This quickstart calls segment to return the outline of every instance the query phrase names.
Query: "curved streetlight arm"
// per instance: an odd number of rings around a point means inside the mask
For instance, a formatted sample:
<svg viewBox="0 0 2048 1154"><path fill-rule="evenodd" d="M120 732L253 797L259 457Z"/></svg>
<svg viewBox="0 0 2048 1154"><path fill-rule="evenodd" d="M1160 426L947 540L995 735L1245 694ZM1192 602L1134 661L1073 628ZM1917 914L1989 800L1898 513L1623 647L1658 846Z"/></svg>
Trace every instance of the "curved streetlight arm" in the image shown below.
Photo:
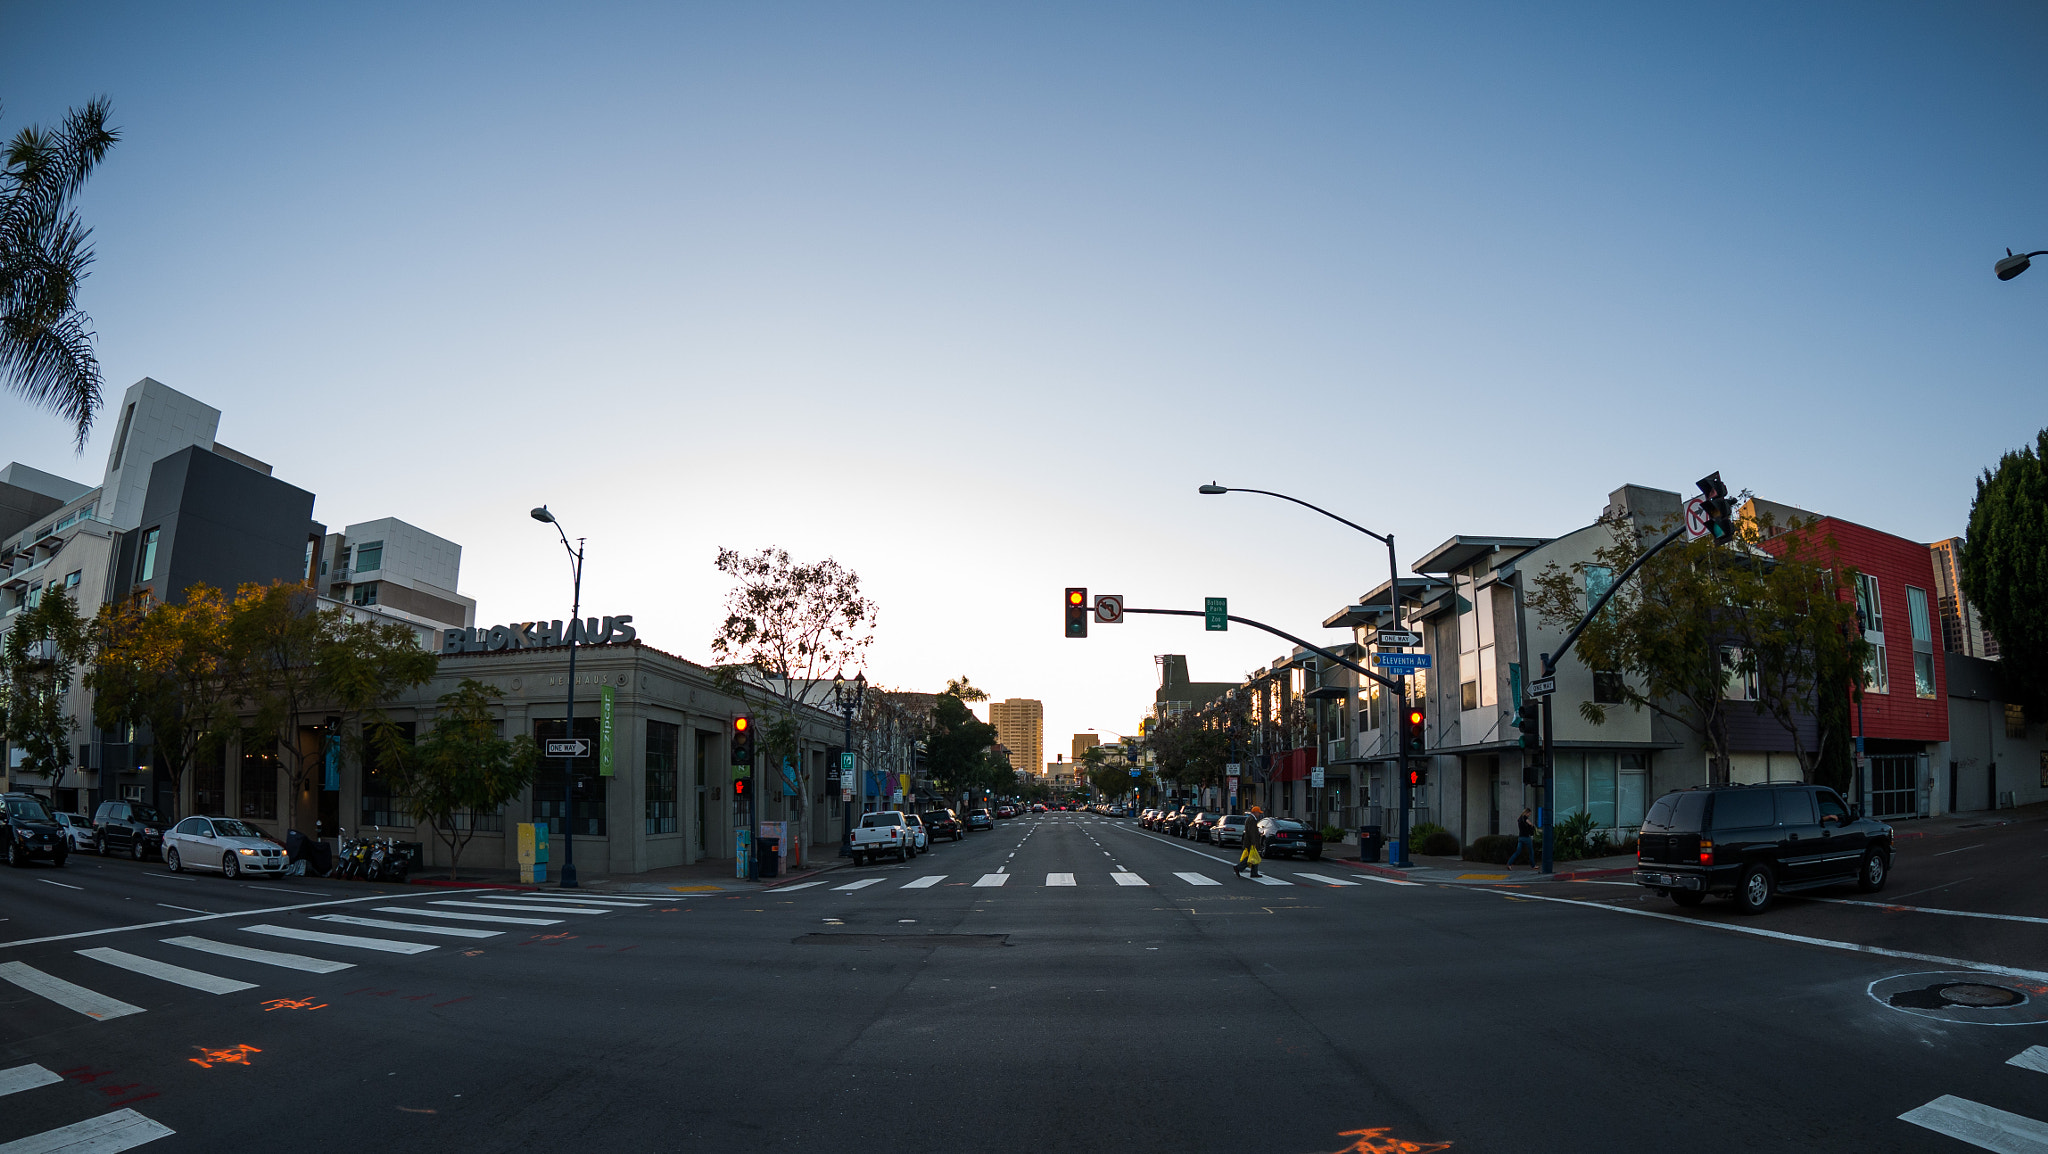
<svg viewBox="0 0 2048 1154"><path fill-rule="evenodd" d="M1201 492L1209 493L1245 492L1271 496L1292 502L1322 514L1385 544L1392 544L1391 536L1379 534L1356 523L1313 504L1285 494L1269 491L1248 488L1213 486L1204 486Z"/></svg>

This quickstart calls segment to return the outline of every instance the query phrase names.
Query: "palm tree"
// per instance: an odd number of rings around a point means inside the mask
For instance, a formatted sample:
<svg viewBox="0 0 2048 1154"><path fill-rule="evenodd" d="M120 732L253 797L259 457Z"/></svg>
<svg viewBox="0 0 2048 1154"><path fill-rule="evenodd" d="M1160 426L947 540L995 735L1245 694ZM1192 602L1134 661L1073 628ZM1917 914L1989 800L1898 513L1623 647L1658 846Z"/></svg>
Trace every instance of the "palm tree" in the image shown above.
<svg viewBox="0 0 2048 1154"><path fill-rule="evenodd" d="M93 259L88 230L69 204L95 166L119 138L119 131L106 126L111 104L98 97L81 109L71 110L58 130L24 127L7 144L0 165L0 375L8 388L76 424L76 447L81 453L101 401L101 377L88 318L77 306L77 289Z"/></svg>

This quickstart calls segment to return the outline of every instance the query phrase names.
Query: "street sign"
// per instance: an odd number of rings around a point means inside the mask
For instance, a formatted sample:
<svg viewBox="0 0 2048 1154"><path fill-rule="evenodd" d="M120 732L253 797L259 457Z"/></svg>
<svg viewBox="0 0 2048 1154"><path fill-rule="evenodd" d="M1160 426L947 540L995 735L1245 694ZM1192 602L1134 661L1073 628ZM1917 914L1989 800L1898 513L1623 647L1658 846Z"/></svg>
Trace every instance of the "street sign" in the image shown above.
<svg viewBox="0 0 2048 1154"><path fill-rule="evenodd" d="M1556 687L1556 682L1554 676L1533 680L1525 691L1527 696L1534 697L1541 697L1553 694Z"/></svg>
<svg viewBox="0 0 2048 1154"><path fill-rule="evenodd" d="M1213 597L1205 599L1205 628L1209 631L1227 631L1228 623L1227 598Z"/></svg>
<svg viewBox="0 0 2048 1154"><path fill-rule="evenodd" d="M1695 497L1686 501L1684 505L1685 526L1688 541L1699 539L1708 535L1709 516L1703 498Z"/></svg>
<svg viewBox="0 0 2048 1154"><path fill-rule="evenodd" d="M574 738L572 739L548 739L545 743L545 755L551 757L574 758L587 758L590 754L590 739Z"/></svg>
<svg viewBox="0 0 2048 1154"><path fill-rule="evenodd" d="M1414 631L1391 629L1381 629L1375 635L1376 643L1383 646L1405 647L1422 644L1420 635Z"/></svg>
<svg viewBox="0 0 2048 1154"><path fill-rule="evenodd" d="M841 790L850 794L854 787L856 773L851 769L845 769L839 775Z"/></svg>
<svg viewBox="0 0 2048 1154"><path fill-rule="evenodd" d="M856 766L856 754L850 750L840 752L840 768L842 775L854 773Z"/></svg>
<svg viewBox="0 0 2048 1154"><path fill-rule="evenodd" d="M1319 789L1325 787L1325 767L1317 766L1311 768L1309 781L1310 787Z"/></svg>
<svg viewBox="0 0 2048 1154"><path fill-rule="evenodd" d="M1226 773L1229 778L1236 778L1241 776L1241 767L1240 763L1228 763L1226 766Z"/></svg>
<svg viewBox="0 0 2048 1154"><path fill-rule="evenodd" d="M1122 595L1099 595L1095 601L1095 620L1100 623L1121 623L1124 619L1124 600Z"/></svg>
<svg viewBox="0 0 2048 1154"><path fill-rule="evenodd" d="M1129 776L1133 778L1137 778L1141 776L1141 769L1133 766L1129 771Z"/></svg>
<svg viewBox="0 0 2048 1154"><path fill-rule="evenodd" d="M1374 664L1381 668L1394 671L1409 672L1431 668L1431 658L1430 654L1390 653L1381 652L1374 654Z"/></svg>

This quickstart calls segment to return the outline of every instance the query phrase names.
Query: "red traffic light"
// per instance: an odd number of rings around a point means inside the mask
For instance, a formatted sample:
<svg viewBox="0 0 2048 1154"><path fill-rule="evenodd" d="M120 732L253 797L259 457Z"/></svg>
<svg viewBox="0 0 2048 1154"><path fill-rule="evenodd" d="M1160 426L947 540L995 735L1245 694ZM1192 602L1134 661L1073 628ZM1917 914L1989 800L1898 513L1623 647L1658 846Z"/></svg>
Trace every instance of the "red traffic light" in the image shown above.
<svg viewBox="0 0 2048 1154"><path fill-rule="evenodd" d="M735 778L732 783L733 795L736 799L747 797L748 778Z"/></svg>
<svg viewBox="0 0 2048 1154"><path fill-rule="evenodd" d="M1422 781L1422 772L1417 769L1411 769L1408 774L1408 781L1411 786L1419 786Z"/></svg>

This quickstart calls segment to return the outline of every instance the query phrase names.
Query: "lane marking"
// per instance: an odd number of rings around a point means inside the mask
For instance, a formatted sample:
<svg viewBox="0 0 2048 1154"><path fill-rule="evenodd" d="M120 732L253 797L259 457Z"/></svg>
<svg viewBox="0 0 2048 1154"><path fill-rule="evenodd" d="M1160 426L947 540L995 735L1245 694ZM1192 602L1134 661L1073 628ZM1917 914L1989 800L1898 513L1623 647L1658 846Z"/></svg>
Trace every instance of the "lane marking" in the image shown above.
<svg viewBox="0 0 2048 1154"><path fill-rule="evenodd" d="M1118 886L1146 886L1150 885L1141 876L1127 872L1115 872L1110 875Z"/></svg>
<svg viewBox="0 0 2048 1154"><path fill-rule="evenodd" d="M104 947L74 951L80 955L126 970L208 993L223 994L256 988L256 984L227 978Z"/></svg>
<svg viewBox="0 0 2048 1154"><path fill-rule="evenodd" d="M771 892L780 893L801 890L824 884L823 880L814 880L805 882L775 887Z"/></svg>
<svg viewBox="0 0 2048 1154"><path fill-rule="evenodd" d="M0 949L78 939L117 933L162 928L231 917L254 916L375 901L394 900L394 894L381 893L370 896L313 903L208 914L189 918L164 920L33 938L0 941ZM440 890L417 896L468 892L463 890ZM159 875L194 881L200 880L179 875Z"/></svg>
<svg viewBox="0 0 2048 1154"><path fill-rule="evenodd" d="M1958 853L1977 848L1982 848L1985 843L1979 843L1974 845L1962 847L1947 851L1943 851L1931 856L1947 856L1954 853Z"/></svg>
<svg viewBox="0 0 2048 1154"><path fill-rule="evenodd" d="M1005 873L986 874L974 883L974 887L1002 887L1009 879L1009 875Z"/></svg>
<svg viewBox="0 0 2048 1154"><path fill-rule="evenodd" d="M1369 874L1355 874L1354 877L1361 881L1367 881L1398 886L1422 886L1424 883L1402 879L1390 878Z"/></svg>
<svg viewBox="0 0 2048 1154"><path fill-rule="evenodd" d="M1250 879L1262 885L1275 886L1285 886L1295 884L1275 877L1264 875L1252 875Z"/></svg>
<svg viewBox="0 0 2048 1154"><path fill-rule="evenodd" d="M1952 916L2048 925L2048 918L1952 910L1930 907L1909 906L1875 901L1833 898L1818 898L1809 900L1896 911L1921 913L1945 916Z"/></svg>
<svg viewBox="0 0 2048 1154"><path fill-rule="evenodd" d="M354 963L344 962L260 949L191 936L163 939L164 943L210 954L311 973L332 973L354 967Z"/></svg>
<svg viewBox="0 0 2048 1154"><path fill-rule="evenodd" d="M536 905L518 905L507 903L487 903L453 900L431 902L434 906L444 906L462 909L497 910L509 910L522 912L564 914L577 914L591 916L600 915L610 911L588 909L576 907Z"/></svg>
<svg viewBox="0 0 2048 1154"><path fill-rule="evenodd" d="M1175 876L1192 885L1201 886L1221 886L1220 881L1201 874L1189 872L1176 872Z"/></svg>
<svg viewBox="0 0 2048 1154"><path fill-rule="evenodd" d="M1943 1095L1929 1103L1900 1115L1899 1119L2000 1154L2048 1154L2048 1124L1952 1095Z"/></svg>
<svg viewBox="0 0 2048 1154"><path fill-rule="evenodd" d="M508 902L527 902L549 904L561 903L619 908L644 908L667 899L604 899L549 895L544 896L501 894L485 894L478 896L485 900Z"/></svg>
<svg viewBox="0 0 2048 1154"><path fill-rule="evenodd" d="M404 954L416 954L438 949L434 945L329 933L265 924L240 927L243 931L275 937L366 949L382 952Z"/></svg>
<svg viewBox="0 0 2048 1154"><path fill-rule="evenodd" d="M1632 909L1593 902L1534 894L1526 890L1512 891L1479 887L1480 891L1520 900L1549 902L1653 919L1794 943L1931 963L1957 969L1979 971L2048 982L2048 973L1957 958L1892 949L1696 919L1646 910Z"/></svg>
<svg viewBox="0 0 2048 1154"><path fill-rule="evenodd" d="M2006 1064L2043 1073L2048 1073L2048 1046L2036 1046L2031 1047L2008 1060Z"/></svg>
<svg viewBox="0 0 2048 1154"><path fill-rule="evenodd" d="M156 903L159 907L179 910L184 912L201 913L209 912L188 907L177 906L166 903Z"/></svg>
<svg viewBox="0 0 2048 1154"><path fill-rule="evenodd" d="M1044 884L1048 887L1073 887L1077 885L1074 873L1048 873Z"/></svg>
<svg viewBox="0 0 2048 1154"><path fill-rule="evenodd" d="M62 1077L37 1064L31 1063L0 1071L0 1097L63 1081Z"/></svg>
<svg viewBox="0 0 2048 1154"><path fill-rule="evenodd" d="M835 887L834 891L852 891L857 890L880 883L883 879L876 877L872 877Z"/></svg>
<svg viewBox="0 0 2048 1154"><path fill-rule="evenodd" d="M931 888L945 879L948 875L930 875L913 880L900 888L907 889L920 889Z"/></svg>
<svg viewBox="0 0 2048 1154"><path fill-rule="evenodd" d="M1296 877L1308 879L1319 883L1331 886L1358 886L1360 882L1340 879L1312 873L1296 872Z"/></svg>
<svg viewBox="0 0 2048 1154"><path fill-rule="evenodd" d="M0 963L0 978L25 990L97 1020L105 1020L142 1012L143 1008L127 1004L36 970L20 962Z"/></svg>
<svg viewBox="0 0 2048 1154"><path fill-rule="evenodd" d="M82 891L84 887L56 881L49 879L37 879L45 884L49 884L77 891Z"/></svg>
<svg viewBox="0 0 2048 1154"><path fill-rule="evenodd" d="M111 1113L0 1145L0 1154L115 1154L175 1134L173 1130L131 1109L123 1109Z"/></svg>
<svg viewBox="0 0 2048 1154"><path fill-rule="evenodd" d="M562 919L475 914L404 907L373 907L372 912L398 914L492 924L543 925L562 925Z"/></svg>
<svg viewBox="0 0 2048 1154"><path fill-rule="evenodd" d="M502 936L505 931L434 925L424 925L381 919L338 914L314 915L314 920L379 929L385 929L444 936L478 939Z"/></svg>

